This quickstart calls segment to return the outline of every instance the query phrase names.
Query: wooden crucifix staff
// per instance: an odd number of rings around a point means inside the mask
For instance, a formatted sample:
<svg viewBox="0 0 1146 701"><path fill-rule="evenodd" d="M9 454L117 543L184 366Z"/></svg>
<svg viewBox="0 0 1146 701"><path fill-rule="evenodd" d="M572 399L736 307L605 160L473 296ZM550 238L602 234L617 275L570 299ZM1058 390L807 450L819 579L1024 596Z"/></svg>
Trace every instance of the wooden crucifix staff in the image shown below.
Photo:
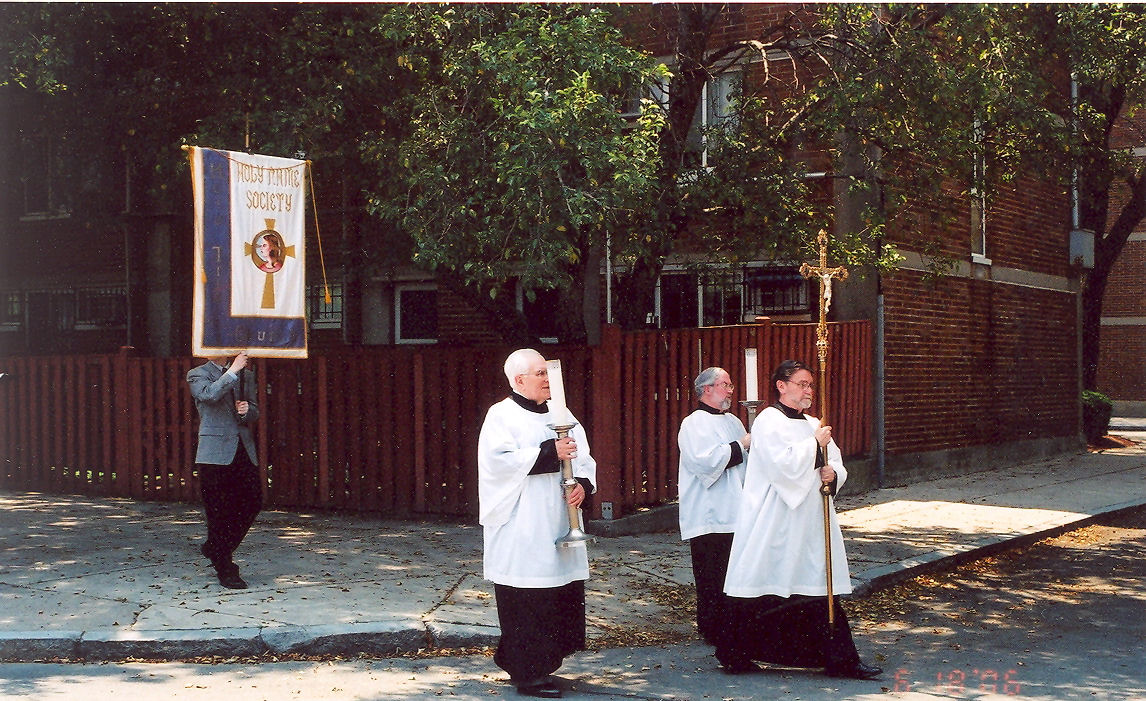
<svg viewBox="0 0 1146 701"><path fill-rule="evenodd" d="M819 250L819 266L813 266L806 263L801 264L800 273L807 278L817 277L819 281L819 320L817 328L817 344L819 367L819 394L818 401L820 409L821 425L828 425L828 401L827 364L829 349L827 322L827 314L831 301L831 284L833 279L846 280L848 272L844 267L829 268L827 264L828 236L825 230L820 230L817 239ZM826 585L828 608L829 631L834 630L834 615L830 518L832 512L831 499L831 487L829 483L822 483L820 489L823 503L826 574ZM827 446L822 447L823 464L828 465Z"/></svg>

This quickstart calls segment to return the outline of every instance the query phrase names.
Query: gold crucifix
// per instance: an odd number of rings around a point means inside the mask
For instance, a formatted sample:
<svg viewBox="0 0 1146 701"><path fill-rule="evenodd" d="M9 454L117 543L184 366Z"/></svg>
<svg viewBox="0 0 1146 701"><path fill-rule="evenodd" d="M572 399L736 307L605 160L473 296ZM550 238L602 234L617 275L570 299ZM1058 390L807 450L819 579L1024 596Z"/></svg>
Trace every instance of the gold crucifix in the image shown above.
<svg viewBox="0 0 1146 701"><path fill-rule="evenodd" d="M827 312L831 304L832 288L832 279L847 280L848 272L845 267L827 267L828 235L825 230L820 230L817 239L819 247L819 265L815 266L805 263L801 265L800 273L807 278L818 277L820 300L819 309L819 320L817 328L817 344L820 380L819 384L820 388L819 395L820 414L823 421L827 423L827 400L826 371L829 346L827 326Z"/></svg>
<svg viewBox="0 0 1146 701"><path fill-rule="evenodd" d="M273 275L282 269L287 257L295 257L295 245L287 246L280 233L274 230L275 219L264 219L266 229L255 235L251 243L244 243L244 254L250 256L254 265L260 270L267 273L260 305L262 309L275 309L275 300Z"/></svg>
<svg viewBox="0 0 1146 701"><path fill-rule="evenodd" d="M819 358L819 402L821 426L829 425L827 403L828 392L826 371L829 347L826 316L831 300L831 283L833 279L846 280L848 271L843 267L829 268L827 264L828 234L822 229L817 236L819 247L819 266L813 266L806 263L801 264L800 273L807 278L818 277L820 294L819 319L817 330L817 346ZM833 510L830 499L832 490L831 485L825 482L820 487L823 505L826 585L829 630L834 630L835 620L833 594L833 577L830 517ZM828 452L826 446L822 450L823 465L828 463Z"/></svg>

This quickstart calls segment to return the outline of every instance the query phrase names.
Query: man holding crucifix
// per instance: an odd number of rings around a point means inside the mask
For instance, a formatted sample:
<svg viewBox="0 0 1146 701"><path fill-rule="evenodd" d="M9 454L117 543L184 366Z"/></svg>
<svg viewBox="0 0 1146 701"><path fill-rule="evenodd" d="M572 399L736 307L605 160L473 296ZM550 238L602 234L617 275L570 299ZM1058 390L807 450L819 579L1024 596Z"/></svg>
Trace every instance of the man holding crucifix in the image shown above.
<svg viewBox="0 0 1146 701"><path fill-rule="evenodd" d="M736 674L758 670L753 661L800 667L823 667L828 676L864 679L875 679L883 670L860 662L846 617L837 604L830 625L827 603L833 592L843 594L852 592L842 535L833 511L830 515L829 536L833 555L829 582L825 558L824 517L819 495L824 484L834 493L848 479L839 449L831 438L831 427L803 413L811 407L815 386L811 371L801 361L785 360L771 377L778 401L760 414L753 426L753 449L750 454L724 590L730 598L729 626L716 645L716 655L726 672Z"/></svg>

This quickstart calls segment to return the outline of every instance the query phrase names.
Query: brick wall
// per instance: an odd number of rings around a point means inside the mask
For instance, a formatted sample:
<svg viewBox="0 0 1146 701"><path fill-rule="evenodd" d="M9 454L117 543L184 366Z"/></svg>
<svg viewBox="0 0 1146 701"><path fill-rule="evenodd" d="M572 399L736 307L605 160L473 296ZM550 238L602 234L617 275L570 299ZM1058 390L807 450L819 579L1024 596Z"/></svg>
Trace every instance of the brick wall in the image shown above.
<svg viewBox="0 0 1146 701"><path fill-rule="evenodd" d="M792 12L800 9L802 5L785 3L746 3L728 5L716 23L716 28L710 36L709 48L714 49L745 39L766 39L774 32L773 28L781 24ZM659 57L672 55L675 51L675 38L678 25L676 6L667 4L625 6L617 21L630 44Z"/></svg>
<svg viewBox="0 0 1146 701"><path fill-rule="evenodd" d="M1138 402L1146 399L1146 326L1105 326L1101 328L1100 343L1100 364L1098 369L1097 386L1098 390L1112 399Z"/></svg>
<svg viewBox="0 0 1146 701"><path fill-rule="evenodd" d="M1100 356L1096 388L1113 399L1146 403L1146 326L1126 317L1146 318L1146 241L1132 238L1125 246L1111 271L1103 300L1102 315L1104 322L1100 332ZM1111 143L1114 147L1142 149L1146 144L1146 114L1140 111L1130 115L1123 115L1112 130ZM1128 192L1124 183L1114 182L1108 206L1108 227L1127 204ZM1140 235L1146 232L1146 225L1140 224L1135 232Z"/></svg>
<svg viewBox="0 0 1146 701"><path fill-rule="evenodd" d="M1138 402L1146 401L1146 325L1138 323L1146 314L1146 240L1131 240L1126 245L1112 269L1104 296L1102 314L1104 321L1100 331L1100 358L1096 385L1098 390L1113 399Z"/></svg>
<svg viewBox="0 0 1146 701"><path fill-rule="evenodd" d="M921 273L902 270L884 281L886 320L886 446L889 454L955 449L1021 440L1073 436L1077 430L1077 364L1075 352L1075 304L1073 294L963 278L943 278L935 288L925 283Z"/></svg>
<svg viewBox="0 0 1146 701"><path fill-rule="evenodd" d="M1131 240L1126 245L1111 271L1103 303L1103 317L1139 317L1146 316L1146 244L1146 240Z"/></svg>
<svg viewBox="0 0 1146 701"><path fill-rule="evenodd" d="M1000 186L988 206L987 221L987 256L996 265L1017 268L1039 273L1066 277L1071 274L1069 266L1069 193L1059 186L1024 176L1009 186Z"/></svg>

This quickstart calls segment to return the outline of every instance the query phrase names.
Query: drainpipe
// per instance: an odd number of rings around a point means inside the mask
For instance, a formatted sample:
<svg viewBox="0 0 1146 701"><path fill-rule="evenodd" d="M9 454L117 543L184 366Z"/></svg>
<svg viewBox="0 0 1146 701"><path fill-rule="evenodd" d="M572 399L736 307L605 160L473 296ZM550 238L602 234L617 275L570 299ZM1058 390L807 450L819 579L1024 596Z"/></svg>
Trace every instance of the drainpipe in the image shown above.
<svg viewBox="0 0 1146 701"><path fill-rule="evenodd" d="M1078 439L1085 445L1082 429L1084 420L1084 413L1081 399L1084 388L1083 345L1084 341L1083 322L1083 301L1085 273L1081 273L1077 280L1078 288L1075 293L1076 321L1076 395L1079 399L1077 413ZM1071 234L1072 240L1081 229L1079 170L1076 163L1072 169L1071 182ZM1077 116L1079 105L1079 85L1076 72L1071 73L1071 108L1072 130L1077 136Z"/></svg>
<svg viewBox="0 0 1146 701"><path fill-rule="evenodd" d="M876 489L882 489L884 485L885 464L886 456L885 391L885 318L884 297L882 292L877 292L876 322L875 326L874 363L875 378L874 397L874 411L876 454L877 459L876 468Z"/></svg>
<svg viewBox="0 0 1146 701"><path fill-rule="evenodd" d="M606 324L613 324L612 305L612 274L613 274L611 262L611 231L606 233L606 266L605 270L606 274Z"/></svg>
<svg viewBox="0 0 1146 701"><path fill-rule="evenodd" d="M1072 231L1080 229L1080 209L1079 176L1077 165L1072 168L1071 185L1071 205ZM1072 121L1077 113L1079 101L1079 86L1076 73L1071 75L1071 105ZM1072 128L1073 131L1077 131L1076 123Z"/></svg>

